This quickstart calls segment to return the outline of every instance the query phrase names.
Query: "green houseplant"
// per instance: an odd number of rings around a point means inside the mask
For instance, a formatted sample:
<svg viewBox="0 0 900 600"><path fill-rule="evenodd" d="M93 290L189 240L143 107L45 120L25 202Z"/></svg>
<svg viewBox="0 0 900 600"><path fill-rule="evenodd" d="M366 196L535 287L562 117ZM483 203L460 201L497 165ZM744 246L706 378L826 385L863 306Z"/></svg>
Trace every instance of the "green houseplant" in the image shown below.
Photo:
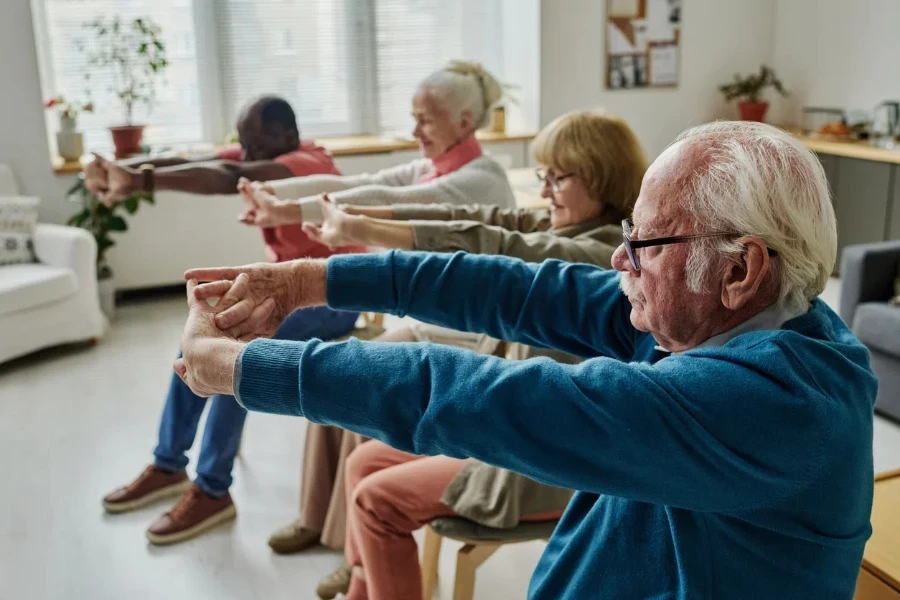
<svg viewBox="0 0 900 600"><path fill-rule="evenodd" d="M739 98L738 108L742 120L757 121L763 121L768 108L769 103L761 99L762 92L769 87L774 88L781 96L786 97L788 93L774 71L766 65L762 65L758 74L751 74L743 77L736 73L732 82L718 86L728 102Z"/></svg>
<svg viewBox="0 0 900 600"><path fill-rule="evenodd" d="M117 15L109 20L101 18L83 25L93 34L94 42L89 48L82 43L81 50L86 53L88 66L109 70L114 77L111 89L121 104L125 118L125 125L110 127L116 151L116 157L121 158L139 153L145 125L132 123L136 105L143 104L151 109L155 98L156 83L168 65L165 46L162 40L161 28L148 18L139 18L123 23Z"/></svg>
<svg viewBox="0 0 900 600"><path fill-rule="evenodd" d="M120 213L123 209L128 215L134 215L138 210L142 201L153 205L154 201L152 195L144 193L135 194L111 207L105 205L87 189L83 176L79 176L76 182L67 192L67 197L72 201L80 204L80 210L68 220L68 225L82 228L92 233L97 245L97 257L96 264L101 306L109 318L113 316L115 301L115 289L112 270L108 264L107 253L116 243L111 234L128 231L128 223Z"/></svg>

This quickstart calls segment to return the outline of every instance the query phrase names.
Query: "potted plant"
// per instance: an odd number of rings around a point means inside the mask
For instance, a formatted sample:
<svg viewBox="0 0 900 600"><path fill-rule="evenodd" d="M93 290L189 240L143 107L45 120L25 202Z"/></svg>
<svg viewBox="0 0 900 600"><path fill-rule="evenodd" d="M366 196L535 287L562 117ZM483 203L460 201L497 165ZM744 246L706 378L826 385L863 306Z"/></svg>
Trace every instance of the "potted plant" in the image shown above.
<svg viewBox="0 0 900 600"><path fill-rule="evenodd" d="M770 86L785 98L788 94L772 69L762 64L758 74L751 74L745 77L735 74L733 82L719 86L719 90L723 93L727 101L742 99L738 104L739 113L742 120L753 121L763 121L769 105L767 101L761 100L761 93Z"/></svg>
<svg viewBox="0 0 900 600"><path fill-rule="evenodd" d="M66 161L78 161L84 153L82 134L77 131L77 116L79 111L88 112L93 112L93 104L89 102L68 102L61 94L47 100L44 105L46 109L56 109L59 114L59 129L57 136L58 154Z"/></svg>
<svg viewBox="0 0 900 600"><path fill-rule="evenodd" d="M112 270L108 264L106 252L116 244L110 234L126 232L129 226L123 216L118 213L123 209L130 215L136 214L141 202L154 203L152 195L144 193L135 194L111 207L104 205L95 195L88 191L83 176L79 176L74 186L67 191L67 198L81 205L81 210L68 220L68 225L82 228L92 233L97 245L97 268L98 286L101 308L109 319L113 318L115 310L115 287Z"/></svg>
<svg viewBox="0 0 900 600"><path fill-rule="evenodd" d="M506 111L508 105L519 105L518 100L513 92L520 88L514 84L501 83L502 95L496 106L492 110L490 127L490 131L497 133L505 133L506 129Z"/></svg>
<svg viewBox="0 0 900 600"><path fill-rule="evenodd" d="M145 104L148 110L152 108L157 80L168 65L165 47L161 38L161 28L148 18L139 18L123 23L118 16L109 21L103 18L84 24L95 36L95 44L88 49L82 46L82 50L86 52L89 66L109 70L114 78L111 90L121 103L125 118L125 125L110 127L117 159L141 153L141 144L145 125L132 122L136 105Z"/></svg>

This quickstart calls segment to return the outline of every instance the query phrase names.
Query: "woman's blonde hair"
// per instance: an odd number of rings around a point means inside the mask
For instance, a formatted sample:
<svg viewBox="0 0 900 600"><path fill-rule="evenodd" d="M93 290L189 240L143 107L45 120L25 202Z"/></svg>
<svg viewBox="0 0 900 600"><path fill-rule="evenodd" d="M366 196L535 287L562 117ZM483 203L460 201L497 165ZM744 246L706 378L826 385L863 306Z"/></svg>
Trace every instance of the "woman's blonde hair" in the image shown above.
<svg viewBox="0 0 900 600"><path fill-rule="evenodd" d="M474 128L479 129L486 126L490 121L490 110L500 101L503 91L499 81L479 63L460 60L453 60L440 70L433 73L420 83L419 90L426 90L435 96L443 107L458 115L468 110L472 116Z"/></svg>
<svg viewBox="0 0 900 600"><path fill-rule="evenodd" d="M533 145L534 156L537 161L560 174L575 174L584 182L594 199L602 203L609 210L615 210L624 218L629 216L639 193L643 177L647 167L647 159L643 149L634 133L624 120L607 114L601 110L581 110L567 113L559 117L542 129L535 138Z"/></svg>

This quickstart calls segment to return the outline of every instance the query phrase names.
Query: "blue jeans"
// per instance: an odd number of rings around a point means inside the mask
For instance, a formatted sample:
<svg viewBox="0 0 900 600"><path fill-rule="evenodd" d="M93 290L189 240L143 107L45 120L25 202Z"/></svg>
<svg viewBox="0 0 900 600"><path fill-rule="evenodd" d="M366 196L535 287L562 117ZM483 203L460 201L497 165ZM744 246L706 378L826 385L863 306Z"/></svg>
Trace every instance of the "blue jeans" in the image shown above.
<svg viewBox="0 0 900 600"><path fill-rule="evenodd" d="M208 494L219 498L227 492L232 482L232 468L239 446L247 411L240 406L233 396L217 395L212 397L198 459L196 484ZM156 467L173 472L183 471L189 462L186 453L193 444L205 401L193 393L177 374L173 374L159 429L158 445L154 452ZM349 334L353 329L359 313L335 311L325 306L296 310L286 318L274 336L278 339L302 341L314 338L328 340Z"/></svg>

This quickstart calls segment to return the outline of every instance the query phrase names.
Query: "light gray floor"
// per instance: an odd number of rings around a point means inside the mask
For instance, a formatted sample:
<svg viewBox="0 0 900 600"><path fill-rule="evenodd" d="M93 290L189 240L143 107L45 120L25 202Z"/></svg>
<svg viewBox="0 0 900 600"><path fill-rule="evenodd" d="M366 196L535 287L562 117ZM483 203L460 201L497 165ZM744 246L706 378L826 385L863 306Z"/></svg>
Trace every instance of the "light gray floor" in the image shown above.
<svg viewBox="0 0 900 600"><path fill-rule="evenodd" d="M292 557L273 556L264 542L271 531L296 516L298 475L305 424L304 420L253 414L248 418L241 458L236 466L233 491L239 514L236 522L188 543L161 549L149 546L143 536L145 527L166 508L165 504L128 515L104 516L100 503L103 493L135 476L148 462L185 314L185 304L178 298L133 303L123 307L109 335L97 347L52 350L0 368L0 600L161 598L174 599L314 598L315 583L338 564L340 556L324 551ZM539 542L504 548L478 571L476 599L524 598L529 576L544 546ZM878 472L900 466L900 427L878 418L875 429L875 461ZM446 542L441 565L441 598L450 598L456 544ZM838 286L832 282L826 295L829 302L837 298Z"/></svg>

